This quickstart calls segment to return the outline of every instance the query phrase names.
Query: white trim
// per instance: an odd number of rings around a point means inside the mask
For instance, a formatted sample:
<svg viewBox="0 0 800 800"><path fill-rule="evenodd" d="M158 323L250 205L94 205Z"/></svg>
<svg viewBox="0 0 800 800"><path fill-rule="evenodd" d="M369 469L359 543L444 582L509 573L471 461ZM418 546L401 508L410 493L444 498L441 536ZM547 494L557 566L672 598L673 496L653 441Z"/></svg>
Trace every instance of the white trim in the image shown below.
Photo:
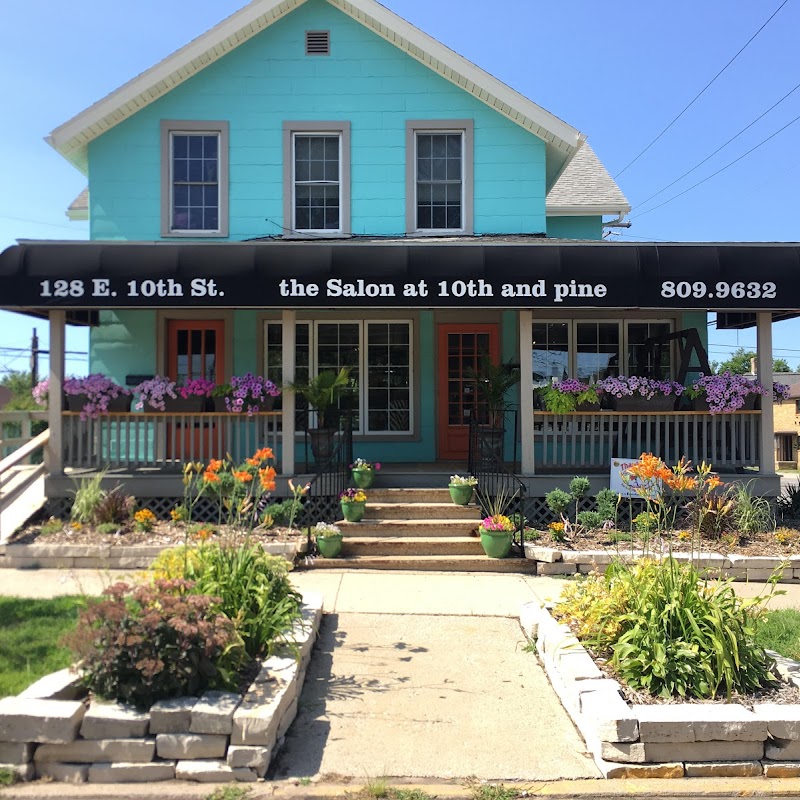
<svg viewBox="0 0 800 800"><path fill-rule="evenodd" d="M630 204L591 204L567 206L551 206L546 203L546 216L592 216L628 213L632 210Z"/></svg>
<svg viewBox="0 0 800 800"><path fill-rule="evenodd" d="M70 221L89 221L89 212L88 208L82 208L72 209L68 208L65 214Z"/></svg>
<svg viewBox="0 0 800 800"><path fill-rule="evenodd" d="M306 0L254 0L245 7L52 131L46 141L85 174L88 170L88 143L173 89L303 4ZM560 152L566 161L580 145L581 135L577 130L387 9L374 0L326 0L331 4L455 85L472 94L486 105L545 141L555 161Z"/></svg>

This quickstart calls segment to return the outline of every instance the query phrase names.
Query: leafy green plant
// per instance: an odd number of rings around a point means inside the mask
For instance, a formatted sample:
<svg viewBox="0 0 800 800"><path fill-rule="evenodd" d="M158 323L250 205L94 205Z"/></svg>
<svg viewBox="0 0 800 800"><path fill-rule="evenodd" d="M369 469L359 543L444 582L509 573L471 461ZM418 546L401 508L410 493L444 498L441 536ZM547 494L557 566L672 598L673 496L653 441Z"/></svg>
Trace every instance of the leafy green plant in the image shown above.
<svg viewBox="0 0 800 800"><path fill-rule="evenodd" d="M752 489L753 481L743 484L736 484L733 493L734 504L732 514L735 526L740 533L746 535L774 530L776 526L775 518L769 502L766 498L754 495Z"/></svg>
<svg viewBox="0 0 800 800"><path fill-rule="evenodd" d="M578 524L590 530L601 528L605 520L599 512L587 510L578 513L576 517Z"/></svg>
<svg viewBox="0 0 800 800"><path fill-rule="evenodd" d="M331 370L326 370L303 381L296 381L284 387L301 395L318 414L318 425L322 428L334 426L334 420L331 416L331 412L343 395L353 389L349 367L342 367L338 372Z"/></svg>
<svg viewBox="0 0 800 800"><path fill-rule="evenodd" d="M782 493L777 497L776 502L778 510L782 517L792 519L800 518L800 484L789 484L783 488Z"/></svg>
<svg viewBox="0 0 800 800"><path fill-rule="evenodd" d="M562 516L566 511L572 501L572 496L568 493L558 488L549 492L544 496L548 507L556 516Z"/></svg>
<svg viewBox="0 0 800 800"><path fill-rule="evenodd" d="M157 700L188 695L198 695L210 688L235 689L237 682L237 673L245 662L244 645L231 620L219 610L215 599L201 594L189 594L193 584L178 580L131 587L121 581L103 591L104 599L81 612L76 629L64 639L84 667L84 685L101 697L148 708Z"/></svg>
<svg viewBox="0 0 800 800"><path fill-rule="evenodd" d="M298 499L292 498L288 498L282 501L279 501L268 504L264 509L263 514L272 517L274 524L281 525L288 525L299 511L302 507L302 502Z"/></svg>
<svg viewBox="0 0 800 800"><path fill-rule="evenodd" d="M366 796L378 800L389 797L390 792L390 788L387 778L368 778L364 787L363 792Z"/></svg>
<svg viewBox="0 0 800 800"><path fill-rule="evenodd" d="M205 797L205 800L243 800L251 793L251 787L241 786L233 784L230 784L218 787L212 792Z"/></svg>
<svg viewBox="0 0 800 800"><path fill-rule="evenodd" d="M524 541L536 541L540 539L542 535L541 531L531 527L525 527L523 533Z"/></svg>
<svg viewBox="0 0 800 800"><path fill-rule="evenodd" d="M618 493L610 489L603 488L599 490L595 496L597 506L597 510L601 517L603 522L609 521L616 525L618 513L618 508L621 497Z"/></svg>
<svg viewBox="0 0 800 800"><path fill-rule="evenodd" d="M588 478L576 476L569 482L569 492L573 500L577 502L587 494L591 485Z"/></svg>
<svg viewBox="0 0 800 800"><path fill-rule="evenodd" d="M121 529L121 525L117 523L111 522L104 522L96 525L96 532L102 535L112 535L117 533Z"/></svg>
<svg viewBox="0 0 800 800"><path fill-rule="evenodd" d="M729 701L733 692L748 693L767 686L774 681L771 660L756 642L756 635L769 594L752 599L738 598L730 580L711 583L702 580L694 564L677 562L669 558L660 563L645 558L632 565L618 562L609 566L604 576L589 576L586 581L566 587L555 614L574 624L578 637L603 657L608 657L615 672L632 687L659 696L711 698L724 694Z"/></svg>
<svg viewBox="0 0 800 800"><path fill-rule="evenodd" d="M474 800L513 800L520 796L520 791L514 788L508 787L502 784L490 784L471 782L470 787Z"/></svg>
<svg viewBox="0 0 800 800"><path fill-rule="evenodd" d="M644 511L637 515L633 520L633 525L638 534L648 536L653 533L658 529L658 518L656 514L648 511Z"/></svg>
<svg viewBox="0 0 800 800"><path fill-rule="evenodd" d="M101 498L94 509L94 522L98 524L108 523L123 524L131 518L135 504L135 500L132 496L126 495L120 487L115 487Z"/></svg>
<svg viewBox="0 0 800 800"><path fill-rule="evenodd" d="M71 513L71 519L82 524L90 524L94 522L96 512L107 493L102 487L102 482L106 471L102 471L90 478L83 478L78 481L73 481L76 488L70 491L74 497Z"/></svg>
<svg viewBox="0 0 800 800"><path fill-rule="evenodd" d="M14 785L17 781L18 776L16 772L9 768L0 768L0 786L5 786Z"/></svg>
<svg viewBox="0 0 800 800"><path fill-rule="evenodd" d="M55 517L51 517L43 523L40 530L40 535L47 536L62 532L65 523L60 519Z"/></svg>

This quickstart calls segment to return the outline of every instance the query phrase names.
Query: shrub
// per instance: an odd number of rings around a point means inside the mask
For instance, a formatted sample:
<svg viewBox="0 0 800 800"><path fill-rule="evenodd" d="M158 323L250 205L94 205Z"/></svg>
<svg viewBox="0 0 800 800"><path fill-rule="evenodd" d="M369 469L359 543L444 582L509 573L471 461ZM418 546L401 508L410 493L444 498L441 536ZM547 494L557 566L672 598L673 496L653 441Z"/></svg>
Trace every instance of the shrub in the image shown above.
<svg viewBox="0 0 800 800"><path fill-rule="evenodd" d="M736 484L734 491L734 506L732 512L735 525L739 532L746 535L775 529L775 518L769 502L766 498L756 496L751 492L752 482L745 484Z"/></svg>
<svg viewBox="0 0 800 800"><path fill-rule="evenodd" d="M97 504L94 513L94 522L97 524L109 523L122 524L128 521L132 515L135 502L134 497L124 494L120 487L116 487L105 495Z"/></svg>
<svg viewBox="0 0 800 800"><path fill-rule="evenodd" d="M598 491L595 497L597 505L597 510L601 517L603 522L610 521L616 525L617 519L617 512L620 495L613 490L604 488Z"/></svg>
<svg viewBox="0 0 800 800"><path fill-rule="evenodd" d="M742 599L735 594L730 580L710 584L702 581L693 563L677 563L671 558L659 563L644 559L634 565L612 564L603 576L591 576L584 582L565 587L562 602L556 607L556 614L574 625L580 637L602 657L609 658L612 668L631 687L661 696L712 698L724 693L729 701L733 692L747 693L765 687L774 681L771 660L756 642L761 613L768 598Z"/></svg>
<svg viewBox="0 0 800 800"><path fill-rule="evenodd" d="M186 594L193 588L190 582L175 580L133 587L120 582L103 591L106 598L82 611L76 630L64 640L82 663L85 685L100 697L132 704L139 708L147 708L158 700L187 695L198 695L211 688L236 688L238 672L245 660L243 644L231 620L217 609L217 599L199 594Z"/></svg>
<svg viewBox="0 0 800 800"><path fill-rule="evenodd" d="M274 524L283 525L287 525L292 522L302 507L302 501L293 497L285 500L271 503L264 508L263 515L271 517Z"/></svg>
<svg viewBox="0 0 800 800"><path fill-rule="evenodd" d="M605 520L598 511L582 511L577 514L577 523L584 527L591 530L601 528Z"/></svg>
<svg viewBox="0 0 800 800"><path fill-rule="evenodd" d="M103 522L105 523L100 523L95 527L96 532L102 535L111 535L115 534L120 530L121 526L119 523L111 522Z"/></svg>
<svg viewBox="0 0 800 800"><path fill-rule="evenodd" d="M573 500L578 501L588 493L591 485L589 479L585 477L579 477L577 476L571 480L569 486L569 492Z"/></svg>
<svg viewBox="0 0 800 800"><path fill-rule="evenodd" d="M795 519L800 518L800 485L794 484L789 484L783 490L781 494L776 498L777 507L782 517L786 518Z"/></svg>
<svg viewBox="0 0 800 800"><path fill-rule="evenodd" d="M562 516L572 501L572 496L568 493L560 489L555 489L545 494L545 500L548 506L557 516Z"/></svg>

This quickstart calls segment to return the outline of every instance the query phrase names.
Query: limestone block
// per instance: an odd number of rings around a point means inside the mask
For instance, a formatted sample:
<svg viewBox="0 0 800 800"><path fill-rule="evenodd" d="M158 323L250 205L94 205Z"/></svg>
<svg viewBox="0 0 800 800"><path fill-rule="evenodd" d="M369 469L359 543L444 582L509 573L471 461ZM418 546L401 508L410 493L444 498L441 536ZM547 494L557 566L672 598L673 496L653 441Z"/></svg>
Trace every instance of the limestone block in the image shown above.
<svg viewBox="0 0 800 800"><path fill-rule="evenodd" d="M719 741L715 742L689 742L645 743L646 762L662 762L689 761L693 762L742 761L760 760L764 754L764 742L735 741Z"/></svg>
<svg viewBox="0 0 800 800"><path fill-rule="evenodd" d="M272 752L272 748L240 746L232 745L228 748L227 757L227 762L230 767L235 768L247 767L253 769L259 778L263 778L268 768L271 758Z"/></svg>
<svg viewBox="0 0 800 800"><path fill-rule="evenodd" d="M278 728L285 712L299 694L298 673L297 664L293 662L293 668L274 670L276 677L273 681L253 684L234 715L231 744L273 747L277 739Z"/></svg>
<svg viewBox="0 0 800 800"><path fill-rule="evenodd" d="M608 691L620 693L621 687L619 683L613 679L603 678L574 681L565 684L565 689L570 699L570 703L577 711L580 710L581 697L588 692L603 691Z"/></svg>
<svg viewBox="0 0 800 800"><path fill-rule="evenodd" d="M763 761L763 772L765 777L776 778L785 778L800 777L800 763L796 762L777 762Z"/></svg>
<svg viewBox="0 0 800 800"><path fill-rule="evenodd" d="M605 690L585 693L580 696L580 705L581 714L587 724L595 733L599 740L609 742L636 742L639 738L639 724L635 715L629 706L616 691Z"/></svg>
<svg viewBox="0 0 800 800"><path fill-rule="evenodd" d="M574 574L577 570L577 564L573 563L556 562L552 563L539 563L537 566L537 575L553 575Z"/></svg>
<svg viewBox="0 0 800 800"><path fill-rule="evenodd" d="M9 742L29 742L66 743L74 741L87 707L82 702L61 700L30 699L14 697L0 698L0 741Z"/></svg>
<svg viewBox="0 0 800 800"><path fill-rule="evenodd" d="M646 761L645 754L645 744L637 742L626 743L618 742L599 742L599 754L602 759L610 762L633 763L643 763Z"/></svg>
<svg viewBox="0 0 800 800"><path fill-rule="evenodd" d="M179 761L176 767L175 779L207 783L219 783L237 781L253 782L257 780L256 772L246 767L238 768L232 768L225 761L217 760L200 760L198 761Z"/></svg>
<svg viewBox="0 0 800 800"><path fill-rule="evenodd" d="M727 557L732 567L736 568L757 569L765 569L771 571L780 564L784 560L778 557L766 556L747 556L736 554L732 554Z"/></svg>
<svg viewBox="0 0 800 800"><path fill-rule="evenodd" d="M633 707L633 711L639 723L639 739L644 742L691 742L695 741L693 722L697 715L697 705L691 704L668 704L666 705L637 705Z"/></svg>
<svg viewBox="0 0 800 800"><path fill-rule="evenodd" d="M175 761L165 761L163 762L139 763L97 763L89 766L88 783L145 783L170 780L175 779Z"/></svg>
<svg viewBox="0 0 800 800"><path fill-rule="evenodd" d="M199 699L194 697L183 697L170 699L157 702L150 708L150 723L149 730L151 734L168 733L188 733L190 728L192 711Z"/></svg>
<svg viewBox="0 0 800 800"><path fill-rule="evenodd" d="M766 743L765 758L772 760L787 761L800 760L800 741L787 739L777 738Z"/></svg>
<svg viewBox="0 0 800 800"><path fill-rule="evenodd" d="M277 735L277 739L281 740L285 735L297 714L299 698L299 690L293 701L282 715L278 728ZM302 687L302 681L297 681L300 688Z"/></svg>
<svg viewBox="0 0 800 800"><path fill-rule="evenodd" d="M577 573L585 575L591 574L603 569L603 567L593 564L577 563Z"/></svg>
<svg viewBox="0 0 800 800"><path fill-rule="evenodd" d="M692 553L673 553L672 558L676 561L687 563L692 563L699 570L708 569L708 568L717 570L726 569L732 566L731 562L729 558L719 553L697 551Z"/></svg>
<svg viewBox="0 0 800 800"><path fill-rule="evenodd" d="M34 755L34 761L39 762L84 763L109 762L119 762L138 763L152 761L155 754L155 741L151 739L120 739L86 740L79 739L67 744L43 744L38 747Z"/></svg>
<svg viewBox="0 0 800 800"><path fill-rule="evenodd" d="M611 552L603 550L583 550L581 551L562 551L562 560L566 563L571 563L582 564L601 567L610 564L616 555Z"/></svg>
<svg viewBox="0 0 800 800"><path fill-rule="evenodd" d="M562 560L562 552L556 549L538 546L530 542L525 542L524 545L525 558L540 562L549 563L557 562Z"/></svg>
<svg viewBox="0 0 800 800"><path fill-rule="evenodd" d="M562 650L553 655L558 667L564 677L565 682L603 679L604 675L586 651L581 646L580 650Z"/></svg>
<svg viewBox="0 0 800 800"><path fill-rule="evenodd" d="M0 763L0 770L7 770L15 774L18 780L27 782L35 779L36 775L34 764L29 762L24 764L10 764Z"/></svg>
<svg viewBox="0 0 800 800"><path fill-rule="evenodd" d="M717 741L763 741L767 739L768 733L766 721L758 717L751 711L737 704L693 704L695 718L692 722L696 742Z"/></svg>
<svg viewBox="0 0 800 800"><path fill-rule="evenodd" d="M203 734L219 734L230 735L233 724L233 715L243 696L237 693L218 691L207 691L199 700L192 710L189 732Z"/></svg>
<svg viewBox="0 0 800 800"><path fill-rule="evenodd" d="M735 581L747 581L747 572L746 568L740 568L732 567L725 570L721 576L722 577L731 579Z"/></svg>
<svg viewBox="0 0 800 800"><path fill-rule="evenodd" d="M269 682L279 678L285 678L297 665L296 660L290 656L273 656L264 661L261 666L260 670L253 683L259 684Z"/></svg>
<svg viewBox="0 0 800 800"><path fill-rule="evenodd" d="M762 775L761 761L755 761L727 762L685 762L685 777L754 777Z"/></svg>
<svg viewBox="0 0 800 800"><path fill-rule="evenodd" d="M65 783L86 783L88 779L89 764L62 763L47 761L45 762L39 762L35 765L37 777Z"/></svg>
<svg viewBox="0 0 800 800"><path fill-rule="evenodd" d="M132 706L116 703L105 703L93 701L85 715L79 732L84 739L121 739L147 736L150 717L148 712L140 711Z"/></svg>
<svg viewBox="0 0 800 800"><path fill-rule="evenodd" d="M640 778L644 779L661 778L684 778L684 768L682 763L638 764L623 764L608 762L596 758L595 762L604 778Z"/></svg>
<svg viewBox="0 0 800 800"><path fill-rule="evenodd" d="M166 733L156 735L156 750L159 757L166 759L204 759L225 757L229 737L224 735L210 734L174 734Z"/></svg>
<svg viewBox="0 0 800 800"><path fill-rule="evenodd" d="M542 605L540 601L534 600L523 604L520 611L520 624L527 638L530 640L536 639L540 619L542 612Z"/></svg>
<svg viewBox="0 0 800 800"><path fill-rule="evenodd" d="M86 689L79 685L80 679L79 673L68 668L44 676L26 688L18 697L34 699L69 700L77 700L86 695Z"/></svg>
<svg viewBox="0 0 800 800"><path fill-rule="evenodd" d="M796 705L768 704L755 704L753 711L756 717L765 721L768 727L769 736L775 739L794 740L800 740L800 706Z"/></svg>
<svg viewBox="0 0 800 800"><path fill-rule="evenodd" d="M25 764L32 760L35 747L33 743L10 743L0 742L0 763L5 764Z"/></svg>
<svg viewBox="0 0 800 800"><path fill-rule="evenodd" d="M753 582L760 582L769 580L773 573L773 569L747 568L747 580Z"/></svg>

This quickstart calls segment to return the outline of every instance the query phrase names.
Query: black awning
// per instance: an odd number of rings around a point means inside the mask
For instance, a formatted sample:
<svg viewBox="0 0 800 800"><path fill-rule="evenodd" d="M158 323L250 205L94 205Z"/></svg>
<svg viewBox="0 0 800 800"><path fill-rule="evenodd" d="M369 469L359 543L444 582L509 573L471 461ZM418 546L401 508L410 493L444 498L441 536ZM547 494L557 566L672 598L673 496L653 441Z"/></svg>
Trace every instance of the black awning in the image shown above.
<svg viewBox="0 0 800 800"><path fill-rule="evenodd" d="M207 242L24 242L0 252L0 308L39 314L56 307L86 311L105 308L162 307L289 308L396 307L523 308L700 309L751 313L770 309L783 317L800 314L800 245L765 243L727 244L699 243L657 244L555 241L524 237L474 238L458 240L387 240Z"/></svg>

